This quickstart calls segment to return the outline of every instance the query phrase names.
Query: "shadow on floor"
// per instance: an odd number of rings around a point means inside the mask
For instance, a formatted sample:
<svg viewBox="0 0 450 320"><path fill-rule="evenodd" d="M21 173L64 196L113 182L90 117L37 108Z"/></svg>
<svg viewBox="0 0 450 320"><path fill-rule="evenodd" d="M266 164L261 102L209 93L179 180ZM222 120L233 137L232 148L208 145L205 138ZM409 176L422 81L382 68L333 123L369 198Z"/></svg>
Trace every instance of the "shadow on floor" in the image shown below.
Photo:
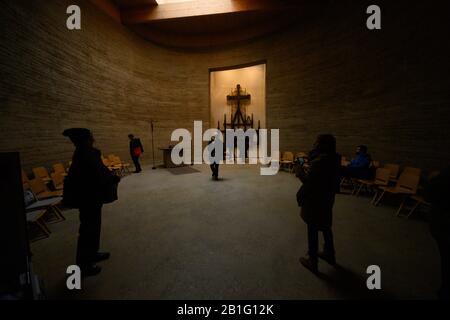
<svg viewBox="0 0 450 320"><path fill-rule="evenodd" d="M331 274L320 273L318 277L326 282L330 289L336 293L336 296L341 297L344 299L381 299L386 300L397 299L394 295L388 292L384 289L378 290L369 290L366 285L366 277L356 273L340 265L336 265Z"/></svg>

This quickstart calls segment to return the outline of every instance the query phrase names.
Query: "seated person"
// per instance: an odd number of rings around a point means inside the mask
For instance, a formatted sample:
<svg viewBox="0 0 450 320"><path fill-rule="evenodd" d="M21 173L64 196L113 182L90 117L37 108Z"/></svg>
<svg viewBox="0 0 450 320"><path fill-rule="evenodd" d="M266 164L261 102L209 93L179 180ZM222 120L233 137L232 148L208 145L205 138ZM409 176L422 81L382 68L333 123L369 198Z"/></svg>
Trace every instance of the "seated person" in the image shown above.
<svg viewBox="0 0 450 320"><path fill-rule="evenodd" d="M371 160L370 156L367 152L367 146L361 145L356 148L356 157L346 166L341 167L342 176L345 177L355 178L362 179L369 179L372 173L370 169Z"/></svg>

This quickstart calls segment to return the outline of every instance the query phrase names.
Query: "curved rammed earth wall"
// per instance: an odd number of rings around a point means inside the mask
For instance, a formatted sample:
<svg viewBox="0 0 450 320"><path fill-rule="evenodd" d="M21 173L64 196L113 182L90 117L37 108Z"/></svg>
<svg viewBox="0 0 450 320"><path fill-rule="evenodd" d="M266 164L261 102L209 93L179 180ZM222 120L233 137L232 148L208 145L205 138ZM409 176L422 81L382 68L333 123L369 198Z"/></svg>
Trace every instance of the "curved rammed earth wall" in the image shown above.
<svg viewBox="0 0 450 320"><path fill-rule="evenodd" d="M341 1L324 10L319 18L305 21L285 31L232 47L194 52L161 48L140 38L101 12L87 1L78 1L82 11L82 31L68 31L65 26L66 8L73 1L20 1L6 0L0 12L1 41L0 46L1 82L0 91L0 151L20 151L25 170L29 171L31 167L69 161L74 147L60 134L65 128L76 126L88 127L94 132L97 145L105 154L112 153L128 158L127 134L132 132L141 138L146 149L143 163L151 163L149 119L155 119L155 148L168 146L171 132L176 128L192 128L194 120L203 120L205 129L209 124L209 68L236 65L261 60L267 60L267 121L270 128L280 128L281 150L303 151L309 149L317 133L330 132L337 136L339 152L350 157L356 144L367 144L373 157L383 162L393 162L421 167L425 170L439 169L450 163L450 89L450 50L447 35L450 28L448 19L449 5L442 1L442 7L430 2L403 4L399 2L382 4L382 30L370 31L365 28L365 5L347 4ZM157 161L161 161L161 153L156 151Z"/></svg>

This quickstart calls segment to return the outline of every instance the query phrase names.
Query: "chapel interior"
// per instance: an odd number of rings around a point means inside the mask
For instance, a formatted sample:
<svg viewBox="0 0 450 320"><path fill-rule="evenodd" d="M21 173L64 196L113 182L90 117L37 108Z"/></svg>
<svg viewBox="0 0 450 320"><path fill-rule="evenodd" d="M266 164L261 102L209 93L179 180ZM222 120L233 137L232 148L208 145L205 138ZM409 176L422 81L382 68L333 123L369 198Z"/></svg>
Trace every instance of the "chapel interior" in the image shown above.
<svg viewBox="0 0 450 320"><path fill-rule="evenodd" d="M79 223L78 210L56 205L46 208L41 215L26 216L33 271L39 276L48 299L434 299L441 280L439 253L429 229L430 206L423 194L429 175L445 168L450 162L450 55L448 1L376 1L381 10L381 29L368 29L366 11L373 1L298 0L64 0L52 1L4 0L0 5L0 152L19 152L22 184L43 197L61 192L74 150L73 144L61 133L68 128L89 128L109 170L120 176L117 201L102 206L101 247L111 252L111 258L103 263L100 275L83 280L83 290L66 290L66 267L74 264ZM308 250L307 233L295 196L301 184L293 169L295 157L308 154L318 134L333 134L343 164L351 162L357 146L367 145L373 169L388 168L391 175L385 184L395 187L403 173L411 169L418 177L410 193L384 195L378 202L376 185L358 179L343 179L333 207L333 229L338 267L320 263L320 277L303 268L298 259ZM169 157L171 149L178 141L171 141L171 134L180 127L194 133L194 121L201 121L202 131L212 128L224 133L237 123L246 129L279 129L280 169L276 175L260 175L261 164L220 164L218 181L212 180L208 164L175 165ZM128 134L140 138L144 151L141 156L142 172L133 173ZM366 290L367 266L378 265L382 271L382 290ZM69 30L67 7L77 5L81 10L81 28Z"/></svg>

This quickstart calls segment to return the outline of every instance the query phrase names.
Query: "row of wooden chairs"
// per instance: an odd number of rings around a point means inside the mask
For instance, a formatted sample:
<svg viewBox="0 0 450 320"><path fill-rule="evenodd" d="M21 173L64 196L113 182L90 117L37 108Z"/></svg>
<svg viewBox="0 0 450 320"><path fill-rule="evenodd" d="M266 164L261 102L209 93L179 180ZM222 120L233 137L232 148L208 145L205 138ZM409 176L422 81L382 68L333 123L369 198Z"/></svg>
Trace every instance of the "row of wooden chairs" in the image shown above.
<svg viewBox="0 0 450 320"><path fill-rule="evenodd" d="M405 167L400 174L400 166L397 164L385 164L384 166L376 169L375 176L373 180L359 179L353 179L354 188L352 194L358 196L364 187L367 190L372 190L374 193L371 203L376 206L380 205L382 199L387 195L398 195L404 198L399 208L396 213L397 216L401 215L404 208L408 200L414 201L414 205L405 215L408 219L420 204L429 205L422 196L418 194L421 175L421 169L413 167Z"/></svg>
<svg viewBox="0 0 450 320"><path fill-rule="evenodd" d="M391 163L385 164L382 168L380 161L372 160L370 166L376 170L375 176L373 180L361 179L350 179L351 184L353 189L352 194L358 196L363 189L374 191L374 194L371 203L377 206L386 195L390 194L394 194L403 196L403 200L396 214L397 216L401 214L408 200L414 200L414 205L405 216L409 218L414 211L422 204L429 205L422 196L418 194L421 173L421 169L407 166L403 170L400 175L400 165ZM280 161L280 169L286 167L291 173L293 170L294 159L298 157L305 157L307 153L301 152L294 153L287 151L282 153ZM341 165L346 166L350 161L341 156ZM341 181L342 186L345 181Z"/></svg>
<svg viewBox="0 0 450 320"><path fill-rule="evenodd" d="M61 204L64 184L64 179L68 171L62 163L57 163L52 166L53 172L50 173L44 166L32 168L34 179L30 179L24 170L22 170L22 181L25 193L24 197L30 199L26 200L27 222L31 225L37 226L44 238L50 237L51 231L47 224L48 221L53 222L63 221L65 219L60 208ZM106 158L102 156L103 163L112 171L116 174L122 175L130 171L130 164L124 162L117 156L113 154L109 154ZM71 160L68 164L68 169L71 165Z"/></svg>
<svg viewBox="0 0 450 320"><path fill-rule="evenodd" d="M286 151L281 153L280 162L280 169L285 168L287 168L289 172L292 172L294 167L294 161L297 157L298 158L306 157L308 155L304 152L298 152L294 153L289 151Z"/></svg>
<svg viewBox="0 0 450 320"><path fill-rule="evenodd" d="M44 173L47 172L46 178L49 175L46 169L42 167L45 171L39 168L38 170L33 169L34 177L33 179L29 179L25 172L22 169L22 178L27 216L27 221L31 226L35 226L40 230L43 237L37 238L40 239L49 237L51 233L50 229L47 224L47 222L55 222L64 221L65 219L60 208L62 198L62 194L64 179L64 174L60 171L52 172L50 180L48 178L44 180ZM52 188L48 187L52 184Z"/></svg>
<svg viewBox="0 0 450 320"><path fill-rule="evenodd" d="M114 173L122 176L127 173L130 173L130 164L121 160L120 157L113 154L109 154L107 157L102 157L103 164L111 171L115 172Z"/></svg>

